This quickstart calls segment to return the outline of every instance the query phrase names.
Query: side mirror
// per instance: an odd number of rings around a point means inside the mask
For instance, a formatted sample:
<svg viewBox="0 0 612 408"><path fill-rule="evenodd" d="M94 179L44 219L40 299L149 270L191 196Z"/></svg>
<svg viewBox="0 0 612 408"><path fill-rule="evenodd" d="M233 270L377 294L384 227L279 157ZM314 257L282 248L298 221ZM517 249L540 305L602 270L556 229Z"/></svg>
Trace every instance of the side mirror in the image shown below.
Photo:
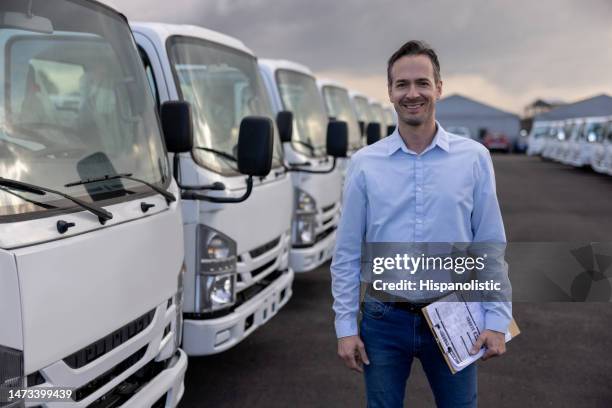
<svg viewBox="0 0 612 408"><path fill-rule="evenodd" d="M363 137L365 134L365 122L360 120L358 123L360 131L360 135Z"/></svg>
<svg viewBox="0 0 612 408"><path fill-rule="evenodd" d="M387 136L391 135L395 130L396 126L392 125L388 125L390 126L387 126Z"/></svg>
<svg viewBox="0 0 612 408"><path fill-rule="evenodd" d="M193 134L191 113L191 109L189 103L182 101L169 101L163 103L161 107L161 120L166 146L169 152L176 153L188 152L192 150L193 146Z"/></svg>
<svg viewBox="0 0 612 408"><path fill-rule="evenodd" d="M292 138L293 124L293 115L291 111L281 111L277 113L276 122L279 133L279 136L282 143L290 142Z"/></svg>
<svg viewBox="0 0 612 408"><path fill-rule="evenodd" d="M380 123L376 122L370 122L367 126L366 131L367 145L370 145L375 143L381 139L381 127Z"/></svg>
<svg viewBox="0 0 612 408"><path fill-rule="evenodd" d="M272 165L273 147L273 123L271 119L264 117L248 116L241 121L239 133L237 157L238 168L241 173L246 175L263 177L269 174Z"/></svg>
<svg viewBox="0 0 612 408"><path fill-rule="evenodd" d="M327 138L326 142L327 154L335 158L347 156L348 144L348 126L346 122L342 121L329 121L327 129Z"/></svg>

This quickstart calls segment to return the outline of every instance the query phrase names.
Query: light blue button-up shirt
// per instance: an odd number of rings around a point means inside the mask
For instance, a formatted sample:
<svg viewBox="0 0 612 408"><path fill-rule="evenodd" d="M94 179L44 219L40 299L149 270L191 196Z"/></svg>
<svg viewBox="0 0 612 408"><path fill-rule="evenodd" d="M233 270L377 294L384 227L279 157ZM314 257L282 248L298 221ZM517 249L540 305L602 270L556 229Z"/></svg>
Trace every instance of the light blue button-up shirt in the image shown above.
<svg viewBox="0 0 612 408"><path fill-rule="evenodd" d="M506 243L505 232L496 193L493 167L489 152L482 144L467 138L448 133L437 123L437 131L431 144L419 155L407 148L397 129L389 136L372 145L363 148L352 156L345 181L342 216L338 231L335 251L331 266L336 332L338 338L358 334L357 319L359 310L361 242L447 242L451 243L482 242ZM485 303L485 328L505 333L511 318L511 304L506 302Z"/></svg>

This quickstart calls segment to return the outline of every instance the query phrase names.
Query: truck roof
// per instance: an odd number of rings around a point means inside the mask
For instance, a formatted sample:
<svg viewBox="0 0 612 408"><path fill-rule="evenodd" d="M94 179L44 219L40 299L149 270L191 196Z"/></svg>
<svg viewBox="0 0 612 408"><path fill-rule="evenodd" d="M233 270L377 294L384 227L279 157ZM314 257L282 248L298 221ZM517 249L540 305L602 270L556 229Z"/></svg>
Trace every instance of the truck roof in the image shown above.
<svg viewBox="0 0 612 408"><path fill-rule="evenodd" d="M292 61L279 59L259 59L260 66L264 66L272 71L275 71L281 69L295 71L312 77L316 77L311 70L306 66Z"/></svg>
<svg viewBox="0 0 612 408"><path fill-rule="evenodd" d="M255 56L252 50L246 46L243 42L235 38L216 31L193 25L172 24L151 22L131 22L130 25L133 31L141 33L150 37L155 36L159 38L163 45L169 37L176 36L182 36L202 39L242 51L250 55Z"/></svg>
<svg viewBox="0 0 612 408"><path fill-rule="evenodd" d="M366 95L362 93L357 91L349 90L349 96L352 98L356 97L360 97L366 99L369 103L369 99L371 99Z"/></svg>
<svg viewBox="0 0 612 408"><path fill-rule="evenodd" d="M325 78L320 78L322 79L317 79L317 84L320 89L327 86L332 87L340 88L346 90L348 93L348 88L339 82L331 79Z"/></svg>

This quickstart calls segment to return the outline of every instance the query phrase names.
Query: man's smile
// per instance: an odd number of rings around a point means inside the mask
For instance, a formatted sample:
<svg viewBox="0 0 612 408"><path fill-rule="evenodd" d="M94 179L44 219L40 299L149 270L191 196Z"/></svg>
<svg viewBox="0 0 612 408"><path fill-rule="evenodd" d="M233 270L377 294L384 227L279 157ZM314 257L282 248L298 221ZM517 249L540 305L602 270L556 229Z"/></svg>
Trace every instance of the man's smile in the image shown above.
<svg viewBox="0 0 612 408"><path fill-rule="evenodd" d="M405 102L400 105L410 113L418 113L419 110L424 106L426 102L422 101L423 102Z"/></svg>

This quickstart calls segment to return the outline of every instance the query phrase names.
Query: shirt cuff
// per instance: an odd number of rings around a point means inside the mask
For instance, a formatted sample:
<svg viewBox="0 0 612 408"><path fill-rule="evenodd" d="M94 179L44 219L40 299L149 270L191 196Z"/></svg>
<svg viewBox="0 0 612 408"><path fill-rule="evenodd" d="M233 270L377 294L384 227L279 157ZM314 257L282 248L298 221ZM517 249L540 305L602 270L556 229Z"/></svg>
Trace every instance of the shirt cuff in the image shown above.
<svg viewBox="0 0 612 408"><path fill-rule="evenodd" d="M491 330L505 334L507 332L511 319L507 317L494 312L495 311L486 311L485 316L485 330Z"/></svg>
<svg viewBox="0 0 612 408"><path fill-rule="evenodd" d="M352 319L338 320L335 321L335 325L336 335L338 339L344 337L353 336L358 334L358 330L357 323L356 319Z"/></svg>

